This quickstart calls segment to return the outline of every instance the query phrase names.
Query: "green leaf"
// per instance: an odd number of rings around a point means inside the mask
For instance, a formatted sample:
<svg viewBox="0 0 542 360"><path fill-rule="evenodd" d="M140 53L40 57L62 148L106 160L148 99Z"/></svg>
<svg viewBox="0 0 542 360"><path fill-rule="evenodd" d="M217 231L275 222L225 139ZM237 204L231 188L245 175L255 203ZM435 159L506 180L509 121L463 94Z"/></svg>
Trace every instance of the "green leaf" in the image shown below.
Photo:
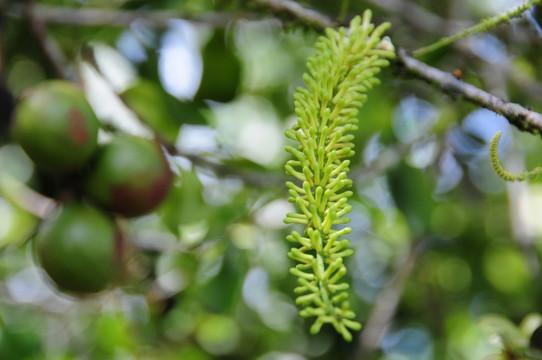
<svg viewBox="0 0 542 360"><path fill-rule="evenodd" d="M241 63L236 53L229 45L228 41L234 41L230 39L227 40L224 30L217 30L202 51L203 65L203 72L200 86L195 98L201 100L205 99L222 102L226 102L230 101L236 96L240 82L241 72Z"/></svg>
<svg viewBox="0 0 542 360"><path fill-rule="evenodd" d="M196 223L204 219L209 219L214 209L204 201L202 194L203 187L196 174L195 170L189 171L181 169L181 183L174 186L171 190L167 198L157 211L162 216L162 220L172 233L179 235L180 233L179 226Z"/></svg>
<svg viewBox="0 0 542 360"><path fill-rule="evenodd" d="M180 127L183 123L196 124L204 124L206 121L199 108L192 102L184 102L180 101L168 93L155 83L148 80L140 79L139 83L124 91L122 94L131 109L147 124L163 138L170 143L174 143L178 135Z"/></svg>
<svg viewBox="0 0 542 360"><path fill-rule="evenodd" d="M523 336L517 326L511 321L505 317L501 315L497 314L488 314L481 317L478 323L481 329L486 331L492 334L496 334L500 335L503 339L505 343L510 343L518 340L523 337Z"/></svg>

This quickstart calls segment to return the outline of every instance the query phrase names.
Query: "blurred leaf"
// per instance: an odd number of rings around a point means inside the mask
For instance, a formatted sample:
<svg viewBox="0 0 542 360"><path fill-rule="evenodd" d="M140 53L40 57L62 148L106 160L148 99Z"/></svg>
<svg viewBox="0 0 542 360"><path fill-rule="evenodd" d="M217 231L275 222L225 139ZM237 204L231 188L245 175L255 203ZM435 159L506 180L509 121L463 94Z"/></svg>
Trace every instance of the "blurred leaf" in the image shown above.
<svg viewBox="0 0 542 360"><path fill-rule="evenodd" d="M178 236L180 235L180 226L196 223L203 219L211 219L214 210L204 201L202 194L203 186L198 178L195 170L188 171L181 168L181 183L173 186L167 198L157 211L161 216L164 223L170 231Z"/></svg>
<svg viewBox="0 0 542 360"><path fill-rule="evenodd" d="M126 100L129 106L141 119L158 133L162 137L170 143L174 143L177 138L180 127L183 123L196 124L203 124L207 122L199 109L193 102L183 102L170 95L157 84L148 80L141 79L138 83L132 87L124 91L122 95Z"/></svg>
<svg viewBox="0 0 542 360"><path fill-rule="evenodd" d="M404 251L408 250L412 236L407 222L403 214L395 209L387 212L386 214L382 212L376 212L373 218L373 222L375 234L379 236L384 242L388 244L392 253L400 256L404 254Z"/></svg>
<svg viewBox="0 0 542 360"><path fill-rule="evenodd" d="M226 102L230 101L236 96L240 81L241 69L241 64L239 59L232 46L233 39L227 38L224 30L218 29L214 33L211 39L205 46L202 52L203 64L203 72L200 86L195 98L203 100L206 99L221 102Z"/></svg>
<svg viewBox="0 0 542 360"><path fill-rule="evenodd" d="M99 317L96 323L96 333L97 347L96 352L105 358L111 358L117 353L119 349L132 349L135 344L131 336L131 333L128 327L127 321L122 314L106 313Z"/></svg>
<svg viewBox="0 0 542 360"><path fill-rule="evenodd" d="M481 329L491 334L497 334L501 336L505 344L511 343L516 341L522 338L522 335L518 328L515 324L505 317L501 315L497 314L488 314L481 317L478 322Z"/></svg>
<svg viewBox="0 0 542 360"><path fill-rule="evenodd" d="M12 329L6 325L2 323L0 318L0 359L13 360L37 359L42 350L42 346L41 341L35 329L32 328L31 324L26 323L20 324L16 324L16 328Z"/></svg>
<svg viewBox="0 0 542 360"><path fill-rule="evenodd" d="M533 313L526 315L521 322L519 326L520 329L525 336L531 336L535 330L537 330L542 324L542 315L538 313Z"/></svg>
<svg viewBox="0 0 542 360"><path fill-rule="evenodd" d="M212 357L204 352L204 351L193 345L189 345L184 347L178 352L178 355L173 356L169 359L174 360L180 359L187 360L210 360L213 358Z"/></svg>
<svg viewBox="0 0 542 360"><path fill-rule="evenodd" d="M240 296L240 290L242 286L243 277L248 266L246 257L240 252L232 246L227 246L224 250L224 244L218 244L208 252L206 262L207 269L199 269L205 271L209 274L205 274L200 270L200 274L203 279L200 278L200 286L194 290L194 294L211 311L223 313L233 309L239 300ZM216 268L209 267L211 265ZM217 265L220 268L216 269ZM211 277L208 275L215 275Z"/></svg>
<svg viewBox="0 0 542 360"><path fill-rule="evenodd" d="M491 245L484 251L483 258L483 268L485 276L492 286L501 292L507 294L524 294L529 287L529 270L525 261L524 254L514 246Z"/></svg>
<svg viewBox="0 0 542 360"><path fill-rule="evenodd" d="M232 352L238 345L240 338L240 331L238 326L234 320L230 317L222 315L209 315L201 321L196 331L196 338L202 347L210 353L216 355L223 355Z"/></svg>
<svg viewBox="0 0 542 360"><path fill-rule="evenodd" d="M38 223L38 219L34 216L25 211L2 197L0 197L0 250L8 246L14 246L19 244L28 239L34 231ZM0 194L1 194L3 189L0 189Z"/></svg>
<svg viewBox="0 0 542 360"><path fill-rule="evenodd" d="M399 209L404 213L409 223L412 232L416 236L425 231L428 226L428 220L431 219L431 214L436 204L432 196L434 185L431 180L429 174L402 163L390 173L389 179L391 191Z"/></svg>
<svg viewBox="0 0 542 360"><path fill-rule="evenodd" d="M182 14L186 14L195 15L200 14L214 10L215 1L211 0L187 0L178 2L178 8Z"/></svg>
<svg viewBox="0 0 542 360"><path fill-rule="evenodd" d="M243 158L237 158L233 159L225 159L222 164L232 168L243 170L253 171L255 173L270 172L268 168L264 166L249 159Z"/></svg>

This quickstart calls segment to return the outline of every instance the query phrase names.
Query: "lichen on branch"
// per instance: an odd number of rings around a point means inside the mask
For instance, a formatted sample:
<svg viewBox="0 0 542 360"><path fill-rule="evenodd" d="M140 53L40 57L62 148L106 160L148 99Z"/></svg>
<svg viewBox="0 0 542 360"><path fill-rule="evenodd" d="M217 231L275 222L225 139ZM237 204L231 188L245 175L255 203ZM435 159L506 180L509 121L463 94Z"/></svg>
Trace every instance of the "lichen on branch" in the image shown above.
<svg viewBox="0 0 542 360"><path fill-rule="evenodd" d="M294 177L294 181L286 182L290 196L289 200L295 204L298 212L287 214L286 223L304 225L303 234L295 231L286 238L297 246L290 250L288 256L299 263L289 271L298 278L298 286L294 291L298 296L295 302L302 307L301 317L317 317L310 331L317 334L325 323L329 323L348 341L352 340L351 330L359 330L361 326L350 309L347 290L349 286L343 278L347 272L343 259L352 254L349 240L341 237L350 233L352 228L342 226L351 220L345 216L353 209L348 200L353 194L349 189L353 183L347 176L354 145L352 131L357 130L358 110L367 99L366 92L379 83L376 76L394 55L393 46L389 40L380 38L391 24L385 23L375 28L371 21L371 12L367 9L362 18L358 16L351 21L349 29L342 28L335 30L327 27L325 35L319 38L316 44L316 54L307 60L307 72L303 78L308 88L298 88L294 96L297 123L285 134L298 145L284 148L294 156L285 166L286 173Z"/></svg>

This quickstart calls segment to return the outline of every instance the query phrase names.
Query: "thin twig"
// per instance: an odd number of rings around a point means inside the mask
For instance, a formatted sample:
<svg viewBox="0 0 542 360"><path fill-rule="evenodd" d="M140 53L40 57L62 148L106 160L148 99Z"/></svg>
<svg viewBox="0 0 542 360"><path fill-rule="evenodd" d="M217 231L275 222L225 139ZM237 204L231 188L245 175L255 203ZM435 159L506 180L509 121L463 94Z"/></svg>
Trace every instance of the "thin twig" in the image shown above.
<svg viewBox="0 0 542 360"><path fill-rule="evenodd" d="M530 77L518 71L511 61L505 61L491 62L479 52L474 51L474 47L467 42L462 43L456 43L455 47L467 57L475 57L484 62L487 67L492 71L496 71L497 70L505 75L507 79L508 79L517 86L522 89L523 93L527 94L532 97L538 98L542 98L542 84Z"/></svg>
<svg viewBox="0 0 542 360"><path fill-rule="evenodd" d="M144 20L147 26L155 28L166 28L170 26L172 20L181 19L198 23L204 23L216 27L226 27L234 21L240 19L249 19L256 18L255 14L239 11L233 12L209 13L193 16L182 14L176 11L159 10L149 11L143 11L123 10L103 8L81 8L59 7L40 5L35 5L34 13L35 18L44 23L51 24L67 24L85 26L105 26L128 27L135 21L140 20ZM13 17L21 16L21 8L14 7L10 13Z"/></svg>
<svg viewBox="0 0 542 360"><path fill-rule="evenodd" d="M513 19L522 16L524 12L531 9L535 4L540 4L542 0L530 0L514 9L490 18L484 19L479 23L469 28L459 32L451 36L443 38L436 42L428 46L416 50L412 52L413 56L418 57L449 45L457 41L470 35L488 30L504 23L508 23Z"/></svg>
<svg viewBox="0 0 542 360"><path fill-rule="evenodd" d="M74 80L76 75L55 39L49 36L44 22L42 20L37 14L37 13L34 1L30 0L25 0L23 7L24 14L30 23L32 32L38 41L45 55L53 67L58 77L69 80Z"/></svg>
<svg viewBox="0 0 542 360"><path fill-rule="evenodd" d="M414 246L406 256L399 258L396 263L394 277L380 292L370 315L360 336L360 343L354 358L359 359L364 359L374 351L380 342L396 312L407 281L414 268L418 258L424 252L426 245L424 241L419 244Z"/></svg>
<svg viewBox="0 0 542 360"><path fill-rule="evenodd" d="M438 87L442 92L463 97L464 99L502 115L508 119L510 123L522 131L529 132L533 134L542 135L542 114L530 110L518 104L505 101L483 90L462 81L450 74L428 65L407 55L403 49L397 49L397 65L405 70L406 74L411 75L417 78L425 81Z"/></svg>
<svg viewBox="0 0 542 360"><path fill-rule="evenodd" d="M275 13L284 13L313 26L320 29L323 29L327 27L333 27L337 25L331 18L316 11L305 7L291 0L252 0L251 2L255 4L269 9Z"/></svg>

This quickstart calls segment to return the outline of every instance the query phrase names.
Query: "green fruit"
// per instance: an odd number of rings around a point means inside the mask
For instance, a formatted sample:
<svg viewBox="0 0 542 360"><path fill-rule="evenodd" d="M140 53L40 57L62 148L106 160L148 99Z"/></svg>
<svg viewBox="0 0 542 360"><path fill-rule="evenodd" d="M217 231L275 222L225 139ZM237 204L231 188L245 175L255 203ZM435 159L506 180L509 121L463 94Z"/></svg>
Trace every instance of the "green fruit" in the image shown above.
<svg viewBox="0 0 542 360"><path fill-rule="evenodd" d="M103 147L98 153L86 187L87 194L96 202L107 209L126 216L138 216L150 212L160 204L167 194L171 186L173 175L165 157L157 143L143 138L125 136L117 138Z"/></svg>
<svg viewBox="0 0 542 360"><path fill-rule="evenodd" d="M23 92L16 108L13 130L13 134L15 139L38 166L47 169L57 171L68 171L76 169L86 162L94 152L97 146L97 138L99 123L84 94L80 88L67 81L54 80L45 82Z"/></svg>
<svg viewBox="0 0 542 360"><path fill-rule="evenodd" d="M63 206L55 217L45 221L36 237L36 243L38 259L43 268L60 289L81 293L88 293L97 292L104 289L116 276L121 255L122 244L112 220L96 209L84 205L72 203Z"/></svg>

